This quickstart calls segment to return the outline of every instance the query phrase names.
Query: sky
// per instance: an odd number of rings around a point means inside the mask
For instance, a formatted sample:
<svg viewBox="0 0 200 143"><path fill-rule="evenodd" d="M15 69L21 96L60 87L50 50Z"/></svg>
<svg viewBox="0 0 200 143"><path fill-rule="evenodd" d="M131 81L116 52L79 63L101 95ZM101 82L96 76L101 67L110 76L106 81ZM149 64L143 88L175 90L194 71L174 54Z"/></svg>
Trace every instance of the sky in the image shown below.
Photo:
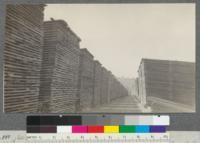
<svg viewBox="0 0 200 143"><path fill-rule="evenodd" d="M112 72L115 76L131 78L139 76L137 72L142 58L185 61L195 62L195 4L188 4L180 3L178 4L48 4L45 9L45 20L50 20L50 18L65 20L73 31L81 38L80 48L87 48L93 55L95 59L100 61L102 65Z"/></svg>

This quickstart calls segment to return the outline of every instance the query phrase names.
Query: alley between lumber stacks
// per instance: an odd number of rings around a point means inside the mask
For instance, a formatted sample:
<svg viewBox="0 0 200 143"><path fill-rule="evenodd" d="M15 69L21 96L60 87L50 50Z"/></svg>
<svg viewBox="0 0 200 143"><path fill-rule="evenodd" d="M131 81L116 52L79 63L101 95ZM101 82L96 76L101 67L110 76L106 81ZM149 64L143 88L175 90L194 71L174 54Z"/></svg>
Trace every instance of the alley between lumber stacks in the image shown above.
<svg viewBox="0 0 200 143"><path fill-rule="evenodd" d="M110 112L115 113L141 113L142 111L142 109L140 105L139 106L139 102L135 96L125 96L127 97L123 97L112 100L109 104L105 104L92 109L89 109L88 112L93 113L112 113ZM87 112L86 110L85 112Z"/></svg>

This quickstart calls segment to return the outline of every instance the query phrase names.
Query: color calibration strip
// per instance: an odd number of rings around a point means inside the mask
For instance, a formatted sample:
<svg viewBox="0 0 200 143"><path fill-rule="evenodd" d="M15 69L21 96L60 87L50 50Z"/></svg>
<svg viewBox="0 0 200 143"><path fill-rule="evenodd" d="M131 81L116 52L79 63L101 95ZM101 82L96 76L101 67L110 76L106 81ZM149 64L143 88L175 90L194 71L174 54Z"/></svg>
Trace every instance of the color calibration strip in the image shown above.
<svg viewBox="0 0 200 143"><path fill-rule="evenodd" d="M117 115L97 116L66 116L62 115L64 116L28 116L27 119L27 126L42 125L57 125L55 126L62 125L162 125L169 126L170 124L170 120L169 116L165 115L159 116L153 115L126 115L128 116L121 115Z"/></svg>
<svg viewBox="0 0 200 143"><path fill-rule="evenodd" d="M166 132L167 125L168 127L169 125L169 116L154 116L146 115L136 116L138 115L130 116L132 115L124 116L120 116L118 115L114 116L110 115L112 116L28 116L27 119L27 133L162 133Z"/></svg>
<svg viewBox="0 0 200 143"><path fill-rule="evenodd" d="M84 126L28 126L27 129L27 133L165 133L166 131L166 126L156 126L138 125L131 125L107 126L86 126L82 125Z"/></svg>

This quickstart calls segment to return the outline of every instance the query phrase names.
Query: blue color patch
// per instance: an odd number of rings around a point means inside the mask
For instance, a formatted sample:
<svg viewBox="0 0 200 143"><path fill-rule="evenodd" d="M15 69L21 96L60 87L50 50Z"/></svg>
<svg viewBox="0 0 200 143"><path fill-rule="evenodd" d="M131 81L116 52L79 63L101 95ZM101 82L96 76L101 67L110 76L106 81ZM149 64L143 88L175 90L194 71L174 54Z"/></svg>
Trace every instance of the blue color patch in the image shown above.
<svg viewBox="0 0 200 143"><path fill-rule="evenodd" d="M150 133L150 126L142 125L138 125L140 126L136 126L136 133Z"/></svg>

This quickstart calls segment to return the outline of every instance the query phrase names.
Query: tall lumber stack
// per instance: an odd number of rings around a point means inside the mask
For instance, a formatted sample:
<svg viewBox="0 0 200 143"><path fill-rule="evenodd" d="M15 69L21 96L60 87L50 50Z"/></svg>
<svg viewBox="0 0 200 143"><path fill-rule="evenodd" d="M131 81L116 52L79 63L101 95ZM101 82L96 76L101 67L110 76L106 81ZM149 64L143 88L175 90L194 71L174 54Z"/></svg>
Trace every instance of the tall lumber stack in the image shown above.
<svg viewBox="0 0 200 143"><path fill-rule="evenodd" d="M113 75L111 71L108 71L107 75L108 73L108 82L107 87L108 85L107 96L107 103L110 103L111 101L111 99L113 95Z"/></svg>
<svg viewBox="0 0 200 143"><path fill-rule="evenodd" d="M116 95L119 95L116 97L120 98L126 96L130 95L129 94L127 89L117 80L118 81L118 85L119 87L117 88L122 90L118 90L118 93L120 93Z"/></svg>
<svg viewBox="0 0 200 143"><path fill-rule="evenodd" d="M29 5L21 4L19 5L7 5L6 12L5 42L4 57L4 108L5 112L37 112L38 104L39 91L40 81L40 71L42 60L43 38L43 34L42 30L44 13L43 15L44 5Z"/></svg>
<svg viewBox="0 0 200 143"><path fill-rule="evenodd" d="M101 90L102 88L101 93L101 104L107 104L111 102L111 100L112 100L123 97L128 96L128 92L127 90L118 80L112 73L105 68L103 66L102 71L102 81Z"/></svg>
<svg viewBox="0 0 200 143"><path fill-rule="evenodd" d="M134 83L135 87L135 95L133 96L136 96L139 100L138 96L139 98L139 78L137 78L139 77L135 78L135 85Z"/></svg>
<svg viewBox="0 0 200 143"><path fill-rule="evenodd" d="M94 92L94 63L93 56L88 50L84 48L85 49L81 49L80 55L80 59L79 76L79 83L78 87L79 91L79 95L78 97L80 100L80 109L86 109L92 107L93 96Z"/></svg>
<svg viewBox="0 0 200 143"><path fill-rule="evenodd" d="M104 67L102 67L100 62L99 61L95 61L94 64L94 90L93 103L93 107L98 106L105 104L109 104L111 101L116 99L122 97L128 96L128 92L126 88L122 85L112 73L113 72L109 71Z"/></svg>
<svg viewBox="0 0 200 143"><path fill-rule="evenodd" d="M114 90L115 93L113 97L111 98L113 99L122 98L120 97L128 96L128 91L117 79L116 77L114 80L114 86L115 92Z"/></svg>
<svg viewBox="0 0 200 143"><path fill-rule="evenodd" d="M145 85L146 87L145 80L145 75L144 64L141 60L141 63L138 70L138 96L139 100L142 105L146 105L146 100L147 102L146 97L146 89Z"/></svg>
<svg viewBox="0 0 200 143"><path fill-rule="evenodd" d="M111 89L110 93L111 93L110 99L113 100L117 98L118 90L119 90L117 84L118 86L117 81L117 80L114 76L110 79L112 80L112 85L110 87L110 91ZM121 90L121 89L120 88L120 90Z"/></svg>
<svg viewBox="0 0 200 143"><path fill-rule="evenodd" d="M108 95L109 97L108 92L109 77L109 73L106 68L102 67L102 77L101 92L101 102L100 100L101 104L107 104L108 102L108 97L109 99Z"/></svg>
<svg viewBox="0 0 200 143"><path fill-rule="evenodd" d="M115 84L116 81L115 76L111 73L110 72L109 81L109 87L108 85L109 89L109 96L110 94L109 98L109 102L114 99L115 99L116 93L116 86L115 88L116 82Z"/></svg>
<svg viewBox="0 0 200 143"><path fill-rule="evenodd" d="M101 63L99 61L95 60L94 63L94 89L93 102L92 100L93 105L92 105L93 107L98 106L101 104L101 93L102 77L102 70Z"/></svg>
<svg viewBox="0 0 200 143"><path fill-rule="evenodd" d="M146 96L147 98L151 96L179 103L186 105L191 106L195 105L195 63L190 62L174 61L161 60L143 59L141 63L142 65L143 63L144 68L139 70L143 70L144 75L144 79L142 84L145 84L145 88ZM138 88L142 88L141 86Z"/></svg>
<svg viewBox="0 0 200 143"><path fill-rule="evenodd" d="M79 46L80 38L70 29L65 21L61 20L53 20L44 22L44 44L43 61L41 75L40 101L40 112L50 111L54 113L59 112L63 112L72 113L76 112L76 107L78 88L77 90L78 85L79 65L79 58L80 50Z"/></svg>

